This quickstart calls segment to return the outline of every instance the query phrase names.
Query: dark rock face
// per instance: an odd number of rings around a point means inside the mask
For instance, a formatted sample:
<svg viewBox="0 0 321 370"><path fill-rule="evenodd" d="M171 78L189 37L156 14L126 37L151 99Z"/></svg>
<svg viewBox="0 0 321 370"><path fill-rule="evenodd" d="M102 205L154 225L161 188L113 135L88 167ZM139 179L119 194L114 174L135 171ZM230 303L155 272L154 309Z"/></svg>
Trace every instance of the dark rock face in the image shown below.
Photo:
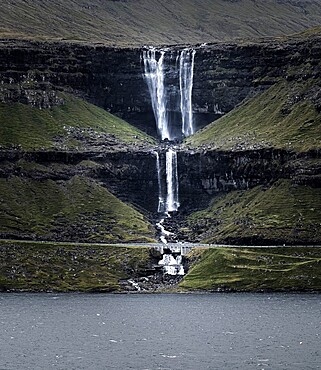
<svg viewBox="0 0 321 370"><path fill-rule="evenodd" d="M308 40L300 42L267 43L243 45L212 45L201 48L196 52L193 93L194 110L196 114L196 125L199 129L203 123L198 114L208 115L214 119L231 110L246 98L251 97L274 84L279 77L290 79L304 79L319 76L320 72L317 66L321 56L321 45L320 40Z"/></svg>
<svg viewBox="0 0 321 370"><path fill-rule="evenodd" d="M221 193L226 193L233 190L244 190L252 188L258 185L269 185L281 178L287 179L291 179L292 183L308 185L314 187L320 187L320 176L321 152L296 153L273 149L261 149L263 150L236 152L218 152L212 151L195 153L186 151L179 153L178 160L181 211L186 212L207 207L213 195Z"/></svg>
<svg viewBox="0 0 321 370"><path fill-rule="evenodd" d="M49 179L57 181L62 180L68 180L77 175L85 176L96 179L110 190L115 195L120 199L135 205L140 210L145 213L151 213L157 211L158 196L158 186L156 166L156 158L154 154L150 152L115 152L111 153L83 152L32 152L27 153L15 151L0 151L0 177L5 178L15 175L16 176L29 177L33 179L44 180ZM36 163L45 166L46 171L39 171L36 167L27 171L18 164L21 158L31 163ZM90 167L81 166L81 161L89 160L97 164L96 166ZM53 166L55 163L66 165L57 167Z"/></svg>
<svg viewBox="0 0 321 370"><path fill-rule="evenodd" d="M149 92L143 76L142 50L138 48L113 48L96 45L92 46L61 43L46 43L22 41L1 41L0 46L0 102L18 101L40 107L48 107L63 103L63 99L59 97L58 92L65 91L81 97L109 111L122 117L150 134L156 135L156 130ZM238 45L234 44L216 44L196 47L193 94L194 125L199 128L228 112L243 100L263 90L272 84L280 77L303 79L320 75L317 65L321 57L321 41L317 38L306 40ZM166 85L169 90L169 115L174 124L178 120L177 116L179 109L176 89L178 76L177 56L182 47L168 47L165 56Z"/></svg>
<svg viewBox="0 0 321 370"><path fill-rule="evenodd" d="M156 159L154 153L133 153L127 152L125 153L117 153L109 154L104 158L98 158L96 159L101 165L95 172L94 176L100 180L112 192L120 199L133 204L144 212L156 212L158 203L158 188L156 164Z"/></svg>
<svg viewBox="0 0 321 370"><path fill-rule="evenodd" d="M73 45L61 43L47 43L15 41L2 41L0 45L0 102L20 102L30 104L36 107L44 108L63 103L63 99L58 99L58 92L66 91L89 101L111 112L126 118L132 118L132 121L142 128L142 124L146 126L146 116L141 117L141 113L149 112L152 118L152 114L150 103L148 89L143 79L141 63L141 49L126 49L108 48L100 46ZM154 127L150 130L147 126L145 131L155 131Z"/></svg>
<svg viewBox="0 0 321 370"><path fill-rule="evenodd" d="M317 187L321 186L320 168L321 164L321 152L296 153L273 149L252 151L234 152L202 151L204 152L178 151L179 199L181 206L178 213L184 214L207 207L213 195L234 190L246 190L258 185L264 185L268 186L280 178L291 179L293 184L306 185ZM152 152L120 152L104 153L90 152L84 153L68 152L42 152L26 153L14 151L1 151L0 156L0 177L6 178L12 175L38 179L67 180L76 175L86 176L97 180L123 201L133 204L142 212L156 215L158 203L158 184L156 164L156 155ZM41 173L37 168L26 171L19 166L20 159L46 166L47 170ZM85 160L89 160L97 164L92 167L82 167L81 162ZM55 163L66 164L58 172Z"/></svg>

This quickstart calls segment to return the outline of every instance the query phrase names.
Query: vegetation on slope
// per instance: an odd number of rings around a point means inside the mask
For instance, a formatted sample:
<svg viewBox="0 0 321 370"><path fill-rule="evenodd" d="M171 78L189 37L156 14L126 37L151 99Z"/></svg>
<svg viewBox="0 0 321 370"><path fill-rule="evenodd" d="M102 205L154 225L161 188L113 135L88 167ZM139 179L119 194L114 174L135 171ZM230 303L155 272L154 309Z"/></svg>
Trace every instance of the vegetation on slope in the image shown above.
<svg viewBox="0 0 321 370"><path fill-rule="evenodd" d="M308 291L321 290L321 247L255 248L228 248L218 247L201 251L197 250L197 259L193 266L180 284L180 287L189 290L209 290L258 291L262 290L281 291L287 291L291 290L302 291ZM190 257L193 258L193 251Z"/></svg>
<svg viewBox="0 0 321 370"><path fill-rule="evenodd" d="M211 206L204 210L193 213L187 219L185 227L181 230L186 238L209 243L250 243L254 244L261 243L284 243L288 244L313 243L321 243L321 189L304 186L293 185L289 180L279 180L268 188L260 186L244 191L235 191L214 197Z"/></svg>
<svg viewBox="0 0 321 370"><path fill-rule="evenodd" d="M195 147L206 146L212 149L235 150L242 150L273 147L291 149L297 151L304 151L321 147L321 101L320 93L321 88L319 80L311 79L307 81L281 81L271 87L266 91L245 102L218 120L207 126L186 140L187 144ZM292 71L294 76L296 71Z"/></svg>
<svg viewBox="0 0 321 370"><path fill-rule="evenodd" d="M45 243L0 241L0 291L60 291L64 292L73 291L107 292L120 290L119 280L139 275L143 271L151 264L151 257L148 248L129 247L98 245L91 244L85 245L55 243L51 242Z"/></svg>
<svg viewBox="0 0 321 370"><path fill-rule="evenodd" d="M67 181L39 180L15 176L7 178L0 178L0 234L2 238L7 238L51 240L113 242L152 241L155 233L151 224L145 219L143 215L118 199L96 181L80 176L75 176Z"/></svg>
<svg viewBox="0 0 321 370"><path fill-rule="evenodd" d="M321 12L320 1L316 0L283 1L265 0L240 0L236 1L228 0L194 0L174 1L157 0L115 1L111 0L101 1L71 0L67 2L62 0L49 1L37 0L30 1L20 0L2 1L0 15L0 36L15 38L20 37L42 39L58 39L95 42L103 42L107 44L126 45L189 43L198 43L267 36L279 36L297 32L321 24Z"/></svg>
<svg viewBox="0 0 321 370"><path fill-rule="evenodd" d="M109 149L116 143L120 142L128 144L134 143L143 144L154 143L153 139L128 123L98 107L82 100L68 95L61 95L66 103L49 109L40 109L27 105L19 103L0 103L0 145L6 148L11 147L19 147L26 150L35 149L46 149L55 148L64 150L69 149L77 149L81 150L90 147L92 148L98 146Z"/></svg>

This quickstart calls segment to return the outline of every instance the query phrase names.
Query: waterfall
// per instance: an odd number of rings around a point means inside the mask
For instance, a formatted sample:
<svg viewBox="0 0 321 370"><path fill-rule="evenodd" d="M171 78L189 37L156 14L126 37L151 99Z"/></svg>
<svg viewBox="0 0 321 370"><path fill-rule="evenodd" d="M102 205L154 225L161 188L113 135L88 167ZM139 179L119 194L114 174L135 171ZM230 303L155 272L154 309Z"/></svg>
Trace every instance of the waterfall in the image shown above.
<svg viewBox="0 0 321 370"><path fill-rule="evenodd" d="M175 86L166 86L165 50L152 48L143 51L144 75L150 93L152 105L158 132L162 141L166 139L170 140L174 140L168 118L167 110L168 100L168 94L174 94L175 90ZM194 62L196 50L190 49L183 49L177 56L175 60L175 64L178 68L178 72L175 66L175 72L170 72L174 75L178 73L178 77L175 77L179 85L179 94L176 94L176 100L180 107L181 121L182 124L181 131L183 137L187 137L194 134L192 106L192 95L194 71ZM157 61L157 54L159 57ZM167 95L167 88L169 91Z"/></svg>
<svg viewBox="0 0 321 370"><path fill-rule="evenodd" d="M144 75L149 90L158 133L160 137L161 141L167 140L171 141L178 138L190 136L194 133L192 106L192 97L195 50L185 49L176 54L175 63L175 69L170 65L165 68L165 50L158 50L153 47L143 51ZM170 213L178 211L180 205L179 200L179 188L177 158L177 153L173 148L173 143L165 143L161 145L167 149L162 152L155 152L158 187L158 212L161 216L156 225L160 231L160 241L169 248L168 240L173 239L173 233L165 229L164 222L166 218L171 218ZM172 275L184 275L184 268L180 254L175 259L172 254L164 254L162 260L158 263L163 266L165 273ZM179 119L175 128L171 127L167 108L174 110L176 115L179 105L180 109L181 120ZM181 134L176 130L181 122ZM179 93L177 93L177 84L179 84ZM172 58L167 58L171 64ZM167 85L166 81L170 81Z"/></svg>
<svg viewBox="0 0 321 370"><path fill-rule="evenodd" d="M181 99L180 103L182 119L182 130L183 136L188 137L194 133L193 123L192 104L192 92L193 84L194 64L194 60L196 52L195 50L185 49L181 51L180 58L179 80L180 88L180 95Z"/></svg>
<svg viewBox="0 0 321 370"><path fill-rule="evenodd" d="M157 62L156 55L157 51L155 48L151 48L143 51L144 70L144 75L147 83L151 98L153 110L156 122L157 128L162 140L166 139L171 140L168 124L166 108L166 98L165 79L164 64L165 50L159 50L160 56Z"/></svg>
<svg viewBox="0 0 321 370"><path fill-rule="evenodd" d="M167 189L166 208L166 212L170 212L177 211L179 207L178 194L178 181L177 158L177 153L170 148L166 153L166 177Z"/></svg>
<svg viewBox="0 0 321 370"><path fill-rule="evenodd" d="M160 50L153 47L143 51L144 75L150 94L158 132L162 141L166 139L173 140L171 136L167 112L167 102L165 80L165 70L164 66L165 56L165 50ZM180 94L175 98L180 99L180 109L182 125L181 131L184 138L194 133L193 123L192 102L193 77L194 71L194 60L196 51L191 49L183 49L176 57L175 63L179 70L179 84ZM167 213L177 211L179 207L178 192L178 182L177 153L169 148L166 153L166 159L165 163L166 173L166 195L164 192L161 175L162 175L160 158L158 152L156 155L156 163L158 178L159 194L158 213ZM157 61L156 54L160 55Z"/></svg>
<svg viewBox="0 0 321 370"><path fill-rule="evenodd" d="M179 206L178 194L179 188L178 178L177 157L177 153L172 149L168 149L165 153L165 157L160 158L160 154L158 152L154 152L156 159L156 165L158 185L158 213L167 214L178 210ZM166 179L162 180L162 168L165 168Z"/></svg>

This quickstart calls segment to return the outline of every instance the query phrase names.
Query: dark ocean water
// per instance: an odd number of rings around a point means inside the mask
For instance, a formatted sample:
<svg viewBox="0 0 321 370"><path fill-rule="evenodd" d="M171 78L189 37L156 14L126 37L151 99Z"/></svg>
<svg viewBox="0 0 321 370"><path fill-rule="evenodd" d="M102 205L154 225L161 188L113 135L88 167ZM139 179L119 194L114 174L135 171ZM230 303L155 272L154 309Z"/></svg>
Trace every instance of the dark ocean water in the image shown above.
<svg viewBox="0 0 321 370"><path fill-rule="evenodd" d="M47 294L0 294L0 369L12 370L23 369L180 369L188 370L223 369L321 369L321 295L297 294L205 294L131 295Z"/></svg>

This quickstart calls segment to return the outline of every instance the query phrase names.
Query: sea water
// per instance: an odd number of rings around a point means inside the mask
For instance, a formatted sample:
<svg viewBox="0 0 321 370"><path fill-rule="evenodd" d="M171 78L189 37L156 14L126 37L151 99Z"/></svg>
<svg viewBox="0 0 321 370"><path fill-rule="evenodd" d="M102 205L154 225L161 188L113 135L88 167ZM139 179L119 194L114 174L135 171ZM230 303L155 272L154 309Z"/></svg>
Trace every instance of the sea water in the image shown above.
<svg viewBox="0 0 321 370"><path fill-rule="evenodd" d="M51 294L11 294L0 294L0 369L11 370L24 369L192 369L319 369L321 365L321 296L316 294L228 294L224 293L208 294Z"/></svg>

